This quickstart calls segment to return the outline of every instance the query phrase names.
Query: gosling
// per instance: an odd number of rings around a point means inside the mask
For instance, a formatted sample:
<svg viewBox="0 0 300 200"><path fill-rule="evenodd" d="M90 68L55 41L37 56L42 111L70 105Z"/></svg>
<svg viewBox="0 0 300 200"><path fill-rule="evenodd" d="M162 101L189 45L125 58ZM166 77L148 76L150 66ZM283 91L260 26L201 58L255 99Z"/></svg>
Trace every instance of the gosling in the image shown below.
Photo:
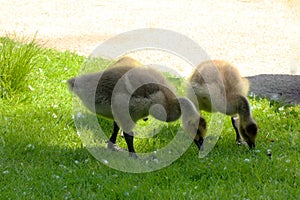
<svg viewBox="0 0 300 200"><path fill-rule="evenodd" d="M198 102L199 110L204 110L210 112L220 112L232 116L231 119L232 124L236 133L236 140L238 144L248 144L249 148L254 148L258 129L256 122L252 117L249 103L246 97L249 90L249 84L248 79L242 78L238 70L228 62L217 60L205 61L196 67L189 80L191 87L188 92L188 96L195 94Z"/></svg>
<svg viewBox="0 0 300 200"><path fill-rule="evenodd" d="M122 128L124 136L130 156L137 158L133 143L134 135L132 131L136 123L140 119L145 119L149 114L155 118L162 121L171 122L179 119L182 115L183 127L193 138L195 143L200 150L202 149L203 139L206 132L206 122L200 115L193 103L187 97L181 97L177 98L172 87L168 83L164 76L159 72L149 67L144 66L140 68L140 64L134 60L128 61L132 58L124 58L119 60L111 67L101 72L88 74L73 78L68 80L69 89L78 96L86 107L91 111L103 117L114 120L114 125L113 132L108 143L108 149L118 150L119 148L116 144L117 133ZM130 119L125 115L129 111Z"/></svg>

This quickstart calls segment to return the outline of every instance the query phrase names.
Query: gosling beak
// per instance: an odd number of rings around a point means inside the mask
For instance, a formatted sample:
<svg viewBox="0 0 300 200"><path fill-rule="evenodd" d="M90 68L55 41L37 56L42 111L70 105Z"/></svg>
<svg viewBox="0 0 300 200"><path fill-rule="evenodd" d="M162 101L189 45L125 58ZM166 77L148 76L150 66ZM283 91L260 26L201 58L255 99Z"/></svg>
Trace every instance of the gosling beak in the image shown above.
<svg viewBox="0 0 300 200"><path fill-rule="evenodd" d="M199 151L203 151L204 149L203 144L203 140L204 142L203 138L201 138L198 140L194 139L195 144L196 144L199 149Z"/></svg>

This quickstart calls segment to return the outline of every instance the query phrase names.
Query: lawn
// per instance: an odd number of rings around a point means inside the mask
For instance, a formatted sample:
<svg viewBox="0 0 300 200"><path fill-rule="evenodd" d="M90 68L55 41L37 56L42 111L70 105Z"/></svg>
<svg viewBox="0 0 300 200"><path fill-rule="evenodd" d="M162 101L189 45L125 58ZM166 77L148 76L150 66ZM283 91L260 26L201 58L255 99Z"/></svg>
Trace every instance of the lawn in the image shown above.
<svg viewBox="0 0 300 200"><path fill-rule="evenodd" d="M32 44L26 45L14 42L5 38L1 38L0 43L0 81L14 80L18 73L2 70L17 65L24 66L28 64L28 69L23 78L18 81L22 84L0 84L0 199L155 199L298 199L300 195L299 189L300 177L299 158L300 126L300 106L284 104L254 97L249 97L254 116L259 126L259 132L255 151L235 144L235 134L228 117L226 120L222 132L217 144L205 158L198 158L198 151L196 145L191 145L181 157L165 168L150 173L128 173L110 168L105 163L94 158L84 146L78 134L72 117L73 111L73 96L67 89L66 80L78 74L85 58L69 52L59 52L52 49L44 49ZM136 151L151 151L166 144L181 123L176 122L162 129L161 133L149 139L135 139ZM100 119L106 132L112 132L112 122ZM124 138L118 137L118 143L125 147ZM110 62L102 59L103 66ZM156 123L154 119L150 119L147 123ZM267 151L271 151L273 156L267 156ZM29 61L23 55L31 55ZM9 73L14 74L10 78Z"/></svg>

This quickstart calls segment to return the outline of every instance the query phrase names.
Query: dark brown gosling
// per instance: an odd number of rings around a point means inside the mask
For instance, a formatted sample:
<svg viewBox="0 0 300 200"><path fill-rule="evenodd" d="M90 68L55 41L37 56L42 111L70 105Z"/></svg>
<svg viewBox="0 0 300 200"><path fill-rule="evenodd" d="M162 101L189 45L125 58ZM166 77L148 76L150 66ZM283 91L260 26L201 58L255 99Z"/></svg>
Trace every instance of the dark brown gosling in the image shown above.
<svg viewBox="0 0 300 200"><path fill-rule="evenodd" d="M88 74L69 79L68 84L71 91L78 96L86 107L91 111L101 116L114 120L114 128L107 147L113 149L118 149L116 142L118 131L122 128L130 156L137 157L134 147L133 142L134 135L132 131L137 121L150 115L159 120L169 122L177 120L182 116L183 125L185 129L194 139L195 143L200 150L202 148L203 138L206 132L206 122L200 115L192 102L188 98L182 97L176 97L173 89L161 73L149 67L143 66L141 68L139 64L131 64L126 57L126 62L122 64L121 60L117 61L116 64L101 72ZM124 113L129 112L130 120Z"/></svg>

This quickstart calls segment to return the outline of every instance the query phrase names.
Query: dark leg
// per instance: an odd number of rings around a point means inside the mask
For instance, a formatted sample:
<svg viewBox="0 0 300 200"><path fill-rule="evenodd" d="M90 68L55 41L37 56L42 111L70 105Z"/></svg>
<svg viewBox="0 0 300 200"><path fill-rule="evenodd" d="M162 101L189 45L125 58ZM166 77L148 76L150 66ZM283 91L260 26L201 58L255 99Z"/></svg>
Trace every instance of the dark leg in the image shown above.
<svg viewBox="0 0 300 200"><path fill-rule="evenodd" d="M122 132L124 133L125 140L127 144L129 153L130 156L136 158L138 157L135 152L133 143L133 139L134 139L132 131L131 133Z"/></svg>
<svg viewBox="0 0 300 200"><path fill-rule="evenodd" d="M114 125L113 132L109 140L111 142L114 144L116 143L116 141L117 135L120 129L115 121L114 120Z"/></svg>
<svg viewBox="0 0 300 200"><path fill-rule="evenodd" d="M114 125L113 132L108 142L108 146L107 147L109 150L122 151L122 149L116 145L116 140L118 133L120 129L116 122L114 120Z"/></svg>
<svg viewBox="0 0 300 200"><path fill-rule="evenodd" d="M234 129L236 133L236 140L237 144L241 145L239 144L247 145L245 141L243 140L241 136L238 128L239 126L239 118L237 116L233 116L232 118L231 116L231 121Z"/></svg>

